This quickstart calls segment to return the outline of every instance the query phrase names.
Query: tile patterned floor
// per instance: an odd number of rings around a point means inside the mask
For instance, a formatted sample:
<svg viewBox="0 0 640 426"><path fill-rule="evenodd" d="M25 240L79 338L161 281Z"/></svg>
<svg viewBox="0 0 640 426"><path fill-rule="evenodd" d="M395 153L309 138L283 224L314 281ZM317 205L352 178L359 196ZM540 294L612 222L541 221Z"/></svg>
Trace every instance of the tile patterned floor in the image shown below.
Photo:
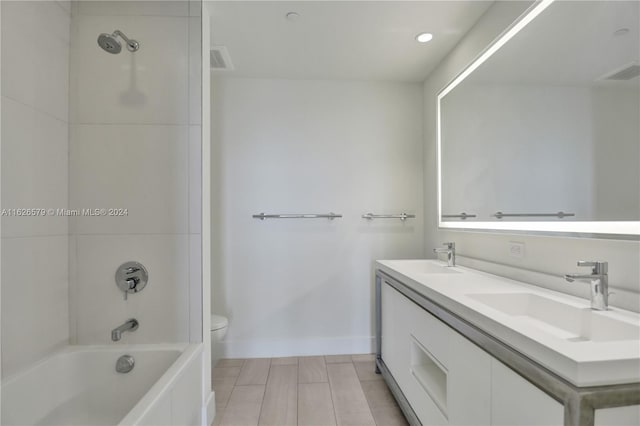
<svg viewBox="0 0 640 426"><path fill-rule="evenodd" d="M309 426L351 425L366 426L403 426L407 423L381 376L374 373L374 355L335 355L331 356L297 357L262 359L224 359L219 361L213 370L213 385L216 395L216 417L212 425L221 426L240 426L261 425L284 426L300 425Z"/></svg>

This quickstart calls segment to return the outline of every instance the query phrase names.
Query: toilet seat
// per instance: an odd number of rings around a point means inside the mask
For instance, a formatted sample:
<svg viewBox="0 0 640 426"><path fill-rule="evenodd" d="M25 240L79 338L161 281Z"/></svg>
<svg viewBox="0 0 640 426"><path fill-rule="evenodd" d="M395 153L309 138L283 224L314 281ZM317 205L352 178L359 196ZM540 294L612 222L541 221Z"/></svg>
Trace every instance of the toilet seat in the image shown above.
<svg viewBox="0 0 640 426"><path fill-rule="evenodd" d="M228 319L225 317L218 315L212 315L211 318L211 323L210 330L213 331L218 330L224 328L228 326Z"/></svg>

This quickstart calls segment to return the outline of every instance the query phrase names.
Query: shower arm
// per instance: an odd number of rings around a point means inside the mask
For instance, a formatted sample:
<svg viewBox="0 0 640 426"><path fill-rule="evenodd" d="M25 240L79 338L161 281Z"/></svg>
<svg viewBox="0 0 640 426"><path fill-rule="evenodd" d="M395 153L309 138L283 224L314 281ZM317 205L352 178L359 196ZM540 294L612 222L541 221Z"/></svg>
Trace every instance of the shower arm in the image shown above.
<svg viewBox="0 0 640 426"><path fill-rule="evenodd" d="M120 30L116 30L113 32L113 36L118 36L122 38L126 43L127 44L127 48L130 52L134 52L138 50L139 48L139 44L136 40L130 39L122 32Z"/></svg>

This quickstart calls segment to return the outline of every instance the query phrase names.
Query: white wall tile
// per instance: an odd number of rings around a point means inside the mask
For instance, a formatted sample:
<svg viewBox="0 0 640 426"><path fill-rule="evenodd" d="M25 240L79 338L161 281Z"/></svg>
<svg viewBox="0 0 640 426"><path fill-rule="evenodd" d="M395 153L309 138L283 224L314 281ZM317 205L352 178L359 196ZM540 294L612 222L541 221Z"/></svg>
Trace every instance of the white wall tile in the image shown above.
<svg viewBox="0 0 640 426"><path fill-rule="evenodd" d="M2 46L3 63L2 78L2 94L62 120L68 120L69 77L69 43L70 21L69 13L54 2L3 2L2 25L3 29Z"/></svg>
<svg viewBox="0 0 640 426"><path fill-rule="evenodd" d="M130 15L141 16L189 16L189 0L162 1L148 1L144 0L138 1L109 0L97 1L82 1L79 2L79 12L81 15L116 16Z"/></svg>
<svg viewBox="0 0 640 426"><path fill-rule="evenodd" d="M200 124L202 119L202 110L201 106L202 98L202 84L201 80L202 74L202 57L201 26L201 18L189 18L189 124Z"/></svg>
<svg viewBox="0 0 640 426"><path fill-rule="evenodd" d="M78 292L78 298L82 301L77 308L78 344L111 344L110 334L112 329L120 325L130 318L136 318L140 323L139 329L131 333L124 333L120 344L175 342L187 342L189 338L189 286L188 237L184 235L129 235L125 236L77 236L78 253L76 281L72 290ZM132 260L141 262L149 271L149 281L145 289L124 299L123 294L116 285L114 277L116 269L123 263Z"/></svg>
<svg viewBox="0 0 640 426"><path fill-rule="evenodd" d="M55 0L56 3L64 10L68 12L71 12L72 8L72 1L70 0Z"/></svg>
<svg viewBox="0 0 640 426"><path fill-rule="evenodd" d="M3 96L2 105L2 208L66 208L68 201L68 124ZM4 216L2 220L2 232L4 237L44 235L66 235L68 231L68 219L64 217L49 216L23 217Z"/></svg>
<svg viewBox="0 0 640 426"><path fill-rule="evenodd" d="M73 76L72 81L72 122L84 124L91 123L188 124L188 27L187 18L135 16L81 16L76 19L72 57ZM101 32L112 32L116 29L121 30L129 37L140 42L140 49L132 54L124 46L122 52L116 55L105 52L97 44L96 39Z"/></svg>
<svg viewBox="0 0 640 426"><path fill-rule="evenodd" d="M192 16L201 16L202 12L202 0L189 0L189 15Z"/></svg>
<svg viewBox="0 0 640 426"><path fill-rule="evenodd" d="M202 171L201 126L190 126L189 129L189 216L189 234L198 234L201 232L202 210Z"/></svg>
<svg viewBox="0 0 640 426"><path fill-rule="evenodd" d="M77 344L77 331L78 307L81 302L76 291L77 285L77 237L74 235L69 235L68 240L68 261L69 281L68 288L70 289L68 292L69 302L69 343L73 345Z"/></svg>
<svg viewBox="0 0 640 426"><path fill-rule="evenodd" d="M69 336L68 319L68 256L66 236L52 237L22 238L2 238L2 319L2 375L6 377L42 358L52 351L68 343Z"/></svg>
<svg viewBox="0 0 640 426"><path fill-rule="evenodd" d="M194 343L202 341L202 250L202 240L201 235L189 235L189 261L190 265L189 278L190 287L189 290L189 304L190 342Z"/></svg>
<svg viewBox="0 0 640 426"><path fill-rule="evenodd" d="M70 207L75 208L128 208L128 217L76 217L71 220L72 231L79 234L101 234L188 233L188 126L169 126L107 125L103 126L80 125L72 127L70 154Z"/></svg>

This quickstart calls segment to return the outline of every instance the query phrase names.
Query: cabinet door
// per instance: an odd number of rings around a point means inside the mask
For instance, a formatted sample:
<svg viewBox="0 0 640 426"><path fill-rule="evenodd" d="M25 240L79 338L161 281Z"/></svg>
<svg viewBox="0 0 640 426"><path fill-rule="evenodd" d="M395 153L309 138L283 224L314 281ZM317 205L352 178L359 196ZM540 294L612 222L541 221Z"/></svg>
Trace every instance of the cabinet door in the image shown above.
<svg viewBox="0 0 640 426"><path fill-rule="evenodd" d="M490 421L490 407L491 357L445 324L388 285L384 285L382 294L383 322L383 358L421 422L426 425L488 425Z"/></svg>
<svg viewBox="0 0 640 426"><path fill-rule="evenodd" d="M635 426L640 425L640 405L635 405L631 406L601 409L595 410L595 417L594 426Z"/></svg>
<svg viewBox="0 0 640 426"><path fill-rule="evenodd" d="M555 425L562 426L564 422L564 406L552 398L496 359L492 359L491 407L492 425L511 426L523 426L527 425L534 426L550 426Z"/></svg>

